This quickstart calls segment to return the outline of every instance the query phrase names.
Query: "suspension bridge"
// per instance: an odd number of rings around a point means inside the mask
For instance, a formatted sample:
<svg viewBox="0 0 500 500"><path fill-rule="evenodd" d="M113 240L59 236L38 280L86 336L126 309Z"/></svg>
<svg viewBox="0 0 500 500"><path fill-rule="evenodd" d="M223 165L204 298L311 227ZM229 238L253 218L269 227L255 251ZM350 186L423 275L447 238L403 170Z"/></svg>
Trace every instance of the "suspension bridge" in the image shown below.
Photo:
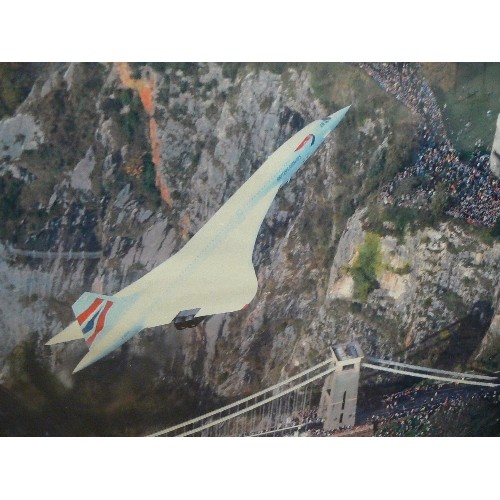
<svg viewBox="0 0 500 500"><path fill-rule="evenodd" d="M423 379L427 379L442 383L451 383L488 388L500 387L500 380L496 377L443 370L365 356L356 342L331 347L331 357L295 375L254 394L200 416L156 432L149 436L208 436L212 437L233 436L253 436L300 435L309 429L321 428L327 431L354 427L355 423L360 371L363 368Z"/></svg>

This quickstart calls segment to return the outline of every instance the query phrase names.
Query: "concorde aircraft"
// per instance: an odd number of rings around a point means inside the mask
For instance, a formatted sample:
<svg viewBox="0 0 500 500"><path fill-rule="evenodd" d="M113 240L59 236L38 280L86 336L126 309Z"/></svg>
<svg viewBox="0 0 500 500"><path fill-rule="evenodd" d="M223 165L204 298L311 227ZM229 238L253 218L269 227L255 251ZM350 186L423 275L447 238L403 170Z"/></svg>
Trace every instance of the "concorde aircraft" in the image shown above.
<svg viewBox="0 0 500 500"><path fill-rule="evenodd" d="M278 190L319 147L348 111L348 106L322 120L315 121L305 127L282 145L263 164L186 244L181 250L141 278L112 296L86 292L72 305L76 320L46 343L51 345L83 338L90 349L72 372L78 372L113 351L143 329L173 323L179 329L197 326L206 316L240 310L250 303L256 294L258 285L252 261L253 250L260 226Z"/></svg>

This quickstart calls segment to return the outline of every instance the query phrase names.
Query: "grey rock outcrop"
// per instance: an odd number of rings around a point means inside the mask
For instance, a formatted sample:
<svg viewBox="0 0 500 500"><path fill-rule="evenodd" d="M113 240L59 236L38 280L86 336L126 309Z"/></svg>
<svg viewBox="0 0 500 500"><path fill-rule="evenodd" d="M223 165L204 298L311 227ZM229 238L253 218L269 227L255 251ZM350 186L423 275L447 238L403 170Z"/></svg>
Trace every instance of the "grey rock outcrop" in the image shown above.
<svg viewBox="0 0 500 500"><path fill-rule="evenodd" d="M377 321L366 321L350 331L362 342L366 342L363 329L376 328L380 339L391 338L403 350L419 344L430 332L444 328L458 318L467 316L475 305L483 301L490 304L497 316L500 312L497 296L500 283L500 244L496 243L491 246L477 241L453 223L442 224L439 230L427 228L407 236L402 243L392 236L381 236L380 247L382 264L377 277L379 285L369 296L363 308L384 320L380 325ZM365 234L360 224L361 215L355 214L348 223L346 230L339 242L330 275L330 282L327 298L335 303L354 301L352 279L349 270ZM499 338L497 320L493 320L487 340L497 343ZM367 352L376 346L364 345Z"/></svg>
<svg viewBox="0 0 500 500"><path fill-rule="evenodd" d="M13 117L0 121L0 160L8 158L12 160L18 159L24 150L32 150L37 148L44 138L43 133L35 122L34 118L30 115L24 114L19 114Z"/></svg>

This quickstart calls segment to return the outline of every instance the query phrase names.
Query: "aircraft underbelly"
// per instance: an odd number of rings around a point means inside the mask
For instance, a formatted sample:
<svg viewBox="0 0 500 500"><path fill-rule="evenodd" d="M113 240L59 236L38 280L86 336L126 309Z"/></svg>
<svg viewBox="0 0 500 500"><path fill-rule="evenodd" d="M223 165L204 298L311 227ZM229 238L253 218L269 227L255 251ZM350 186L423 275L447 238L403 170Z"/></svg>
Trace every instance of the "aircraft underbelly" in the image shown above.
<svg viewBox="0 0 500 500"><path fill-rule="evenodd" d="M171 267L170 280L162 278L154 288L154 294L161 296L160 305L146 320L147 326L154 326L168 323L180 310L199 309L197 317L240 310L252 300L257 292L258 284L252 261L252 257L256 239L263 220L277 192L278 187L272 187L262 194L252 203L247 203L236 216L227 218L223 213L218 219L215 215L211 224L207 224L185 248L178 253L175 262L175 269ZM166 316L171 319L165 321Z"/></svg>

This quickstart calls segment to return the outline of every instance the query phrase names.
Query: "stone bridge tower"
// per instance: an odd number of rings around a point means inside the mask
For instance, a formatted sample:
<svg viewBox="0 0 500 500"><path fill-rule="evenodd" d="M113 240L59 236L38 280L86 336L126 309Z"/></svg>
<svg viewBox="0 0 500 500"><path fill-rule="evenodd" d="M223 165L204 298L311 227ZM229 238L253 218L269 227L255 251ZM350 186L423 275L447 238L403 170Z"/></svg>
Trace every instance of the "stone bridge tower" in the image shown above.
<svg viewBox="0 0 500 500"><path fill-rule="evenodd" d="M324 424L324 430L333 430L347 426L354 426L356 410L359 379L361 362L364 355L357 341L331 347L332 355L332 363L335 367L335 371L326 378L322 391L318 412L318 416L325 419Z"/></svg>

